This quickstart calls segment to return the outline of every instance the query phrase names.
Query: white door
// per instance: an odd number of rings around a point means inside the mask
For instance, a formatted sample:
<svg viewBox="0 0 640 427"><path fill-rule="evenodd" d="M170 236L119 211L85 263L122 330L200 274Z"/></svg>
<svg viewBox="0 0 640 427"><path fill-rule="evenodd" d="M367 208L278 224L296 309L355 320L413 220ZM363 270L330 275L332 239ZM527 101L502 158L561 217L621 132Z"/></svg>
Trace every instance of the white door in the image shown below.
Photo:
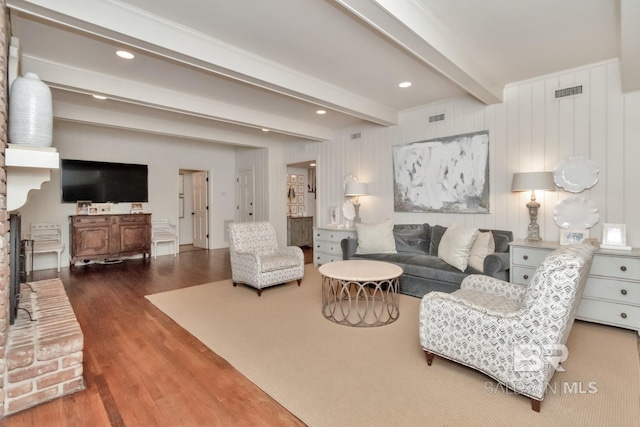
<svg viewBox="0 0 640 427"><path fill-rule="evenodd" d="M237 180L237 222L253 222L255 217L254 212L254 172L252 168L247 170L243 170L239 172Z"/></svg>
<svg viewBox="0 0 640 427"><path fill-rule="evenodd" d="M201 172L194 172L192 175L192 183L193 205L192 215L193 221L193 246L208 249L208 179L206 170Z"/></svg>

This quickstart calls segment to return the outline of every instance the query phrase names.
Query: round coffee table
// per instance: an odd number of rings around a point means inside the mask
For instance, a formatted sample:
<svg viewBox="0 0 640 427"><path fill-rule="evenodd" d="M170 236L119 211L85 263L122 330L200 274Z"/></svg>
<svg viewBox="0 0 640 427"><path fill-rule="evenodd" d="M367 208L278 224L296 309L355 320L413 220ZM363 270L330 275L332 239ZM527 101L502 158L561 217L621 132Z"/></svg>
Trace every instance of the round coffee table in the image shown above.
<svg viewBox="0 0 640 427"><path fill-rule="evenodd" d="M403 271L399 266L386 262L367 260L347 260L328 263L318 267L322 277L322 312L324 317L336 323L344 325L362 327L382 326L394 322L399 316L399 299L398 295L399 277Z"/></svg>

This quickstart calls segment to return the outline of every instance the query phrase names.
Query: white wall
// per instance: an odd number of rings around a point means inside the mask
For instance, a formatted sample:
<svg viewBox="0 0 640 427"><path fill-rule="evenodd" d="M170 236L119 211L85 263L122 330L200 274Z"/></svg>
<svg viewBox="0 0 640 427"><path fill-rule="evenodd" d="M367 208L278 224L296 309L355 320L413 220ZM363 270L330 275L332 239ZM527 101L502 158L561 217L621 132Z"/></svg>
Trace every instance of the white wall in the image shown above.
<svg viewBox="0 0 640 427"><path fill-rule="evenodd" d="M290 147L284 154L284 164L311 159L317 159L317 225L328 224L330 206L341 206L345 199L342 184L345 176L351 174L368 183L371 195L360 198L361 205L360 214L364 222L372 222L391 217L398 223L427 223L447 225L455 222L475 225L479 227L512 230L517 238L525 238L529 219L526 204L530 194L510 192L513 172L552 170L558 162L575 155L591 158L600 168L599 183L579 195L593 200L599 208L600 221L591 231L591 236L601 238L601 223L626 223L628 244L640 247L640 221L637 214L640 210L637 186L640 181L640 169L637 165L640 153L640 92L622 95L619 77L619 62L611 61L511 85L505 89L505 102L488 107L472 98L455 99L403 112L398 126L387 128L372 126L342 130L332 141L321 143L301 143ZM490 214L393 213L393 194L392 151L393 145L476 131L490 130ZM543 239L559 240L559 230L553 219L553 209L556 203L572 194L562 191L546 192L537 199L542 205L538 220ZM575 85L584 85L584 95L558 101L553 98L553 89ZM447 120L430 124L427 117L444 112ZM362 139L350 140L350 134L361 131Z"/></svg>
<svg viewBox="0 0 640 427"><path fill-rule="evenodd" d="M158 218L169 218L173 224L178 224L178 173L179 169L207 170L209 174L210 237L209 248L228 247L224 240L224 220L233 219L235 211L235 151L233 147L216 144L75 123L54 121L53 145L63 158L149 164L149 202L143 204L144 211ZM53 170L51 181L44 183L41 190L31 192L25 205L21 208L23 233L27 233L32 222L60 222L63 226L66 250L63 256L63 266L68 265L69 257L69 237L68 232L69 216L75 214L75 204L60 203L60 191L59 170ZM35 256L34 269L56 268L56 255L43 254ZM131 203L121 203L114 206L116 213L127 213L131 207ZM159 245L158 255L169 254L168 245Z"/></svg>

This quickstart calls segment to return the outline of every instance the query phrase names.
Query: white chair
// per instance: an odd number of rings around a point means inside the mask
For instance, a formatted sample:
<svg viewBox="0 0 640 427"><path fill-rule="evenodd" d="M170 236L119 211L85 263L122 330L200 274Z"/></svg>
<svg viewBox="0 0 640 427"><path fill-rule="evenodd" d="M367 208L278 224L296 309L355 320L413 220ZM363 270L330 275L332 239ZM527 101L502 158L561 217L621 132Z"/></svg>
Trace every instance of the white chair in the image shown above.
<svg viewBox="0 0 640 427"><path fill-rule="evenodd" d="M230 259L232 270L232 277L233 287L239 283L246 284L257 289L258 297L264 288L296 280L299 287L304 273L304 256L302 250L295 246L279 247L273 226L266 222L250 222L246 223L233 223L228 226L230 247Z"/></svg>
<svg viewBox="0 0 640 427"><path fill-rule="evenodd" d="M57 271L60 272L61 268L61 255L65 248L63 241L61 225L57 223L32 223L30 232L27 236L28 244L26 251L27 271L33 271L33 255L38 254L53 252L57 253Z"/></svg>
<svg viewBox="0 0 640 427"><path fill-rule="evenodd" d="M177 257L178 239L175 226L170 224L169 220L166 217L161 219L156 219L152 220L152 234L151 241L153 245L153 253L154 259L156 259L157 253L157 243L169 243L170 247L173 242L174 253L174 257Z"/></svg>

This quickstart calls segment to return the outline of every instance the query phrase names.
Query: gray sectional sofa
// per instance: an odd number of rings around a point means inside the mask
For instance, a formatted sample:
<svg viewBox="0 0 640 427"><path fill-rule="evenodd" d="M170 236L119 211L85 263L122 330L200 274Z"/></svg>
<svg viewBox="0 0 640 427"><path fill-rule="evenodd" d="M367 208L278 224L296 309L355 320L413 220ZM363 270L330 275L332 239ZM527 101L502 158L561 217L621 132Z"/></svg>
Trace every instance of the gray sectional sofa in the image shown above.
<svg viewBox="0 0 640 427"><path fill-rule="evenodd" d="M487 256L484 260L484 271L479 271L469 267L463 272L450 265L438 258L438 245L447 228L439 225L419 224L396 224L393 229L397 253L371 254L356 254L358 240L354 238L342 239L341 244L343 252L343 259L368 259L388 262L398 265L404 270L400 280L400 292L411 296L420 297L432 291L452 292L458 289L463 279L470 274L483 274L504 280L508 280L509 258L509 242L513 240L513 232L503 230L480 230L481 232L492 231L495 243L495 253Z"/></svg>

